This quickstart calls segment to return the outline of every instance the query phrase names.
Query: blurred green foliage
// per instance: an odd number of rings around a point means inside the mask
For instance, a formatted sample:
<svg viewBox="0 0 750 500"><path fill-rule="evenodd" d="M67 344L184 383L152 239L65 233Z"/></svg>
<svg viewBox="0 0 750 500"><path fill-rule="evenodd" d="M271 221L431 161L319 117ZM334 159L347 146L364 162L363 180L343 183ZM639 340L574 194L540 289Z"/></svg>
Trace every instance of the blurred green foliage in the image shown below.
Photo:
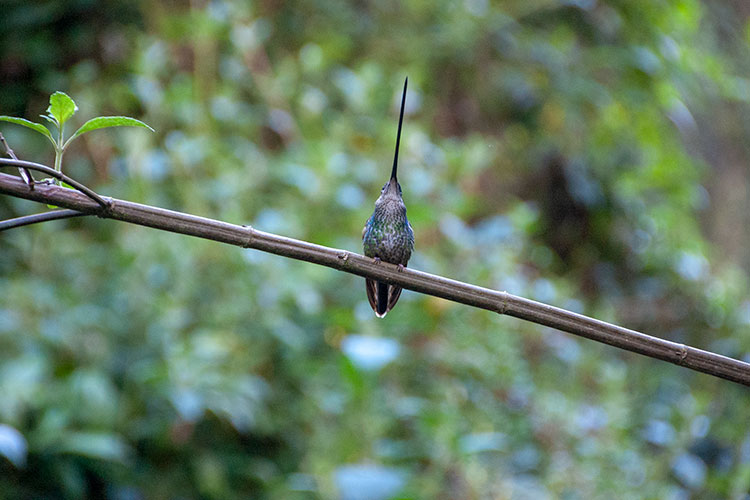
<svg viewBox="0 0 750 500"><path fill-rule="evenodd" d="M360 251L360 233L390 166L400 85L410 76L402 151L402 187L417 240L411 267L541 300L656 335L746 360L750 351L750 303L747 296L748 241L749 13L742 2L702 2L695 0L346 2L316 1L66 2L9 0L0 17L0 113L36 120L50 93L61 89L77 99L81 123L96 115L134 115L157 129L156 135L128 129L85 135L69 148L63 171L104 194L233 222L330 246ZM508 318L408 292L385 320L376 320L366 301L363 279L308 264L110 221L85 218L15 230L0 237L0 495L4 498L346 498L746 498L750 490L750 447L745 389L724 381ZM20 158L50 163L53 157L43 139L11 124L1 128ZM31 202L2 197L2 218L40 210Z"/></svg>

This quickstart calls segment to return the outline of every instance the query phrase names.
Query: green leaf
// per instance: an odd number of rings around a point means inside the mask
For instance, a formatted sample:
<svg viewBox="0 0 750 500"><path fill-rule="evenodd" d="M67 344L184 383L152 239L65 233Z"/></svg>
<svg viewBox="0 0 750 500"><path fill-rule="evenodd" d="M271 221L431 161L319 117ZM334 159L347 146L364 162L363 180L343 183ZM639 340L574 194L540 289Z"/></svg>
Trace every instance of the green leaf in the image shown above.
<svg viewBox="0 0 750 500"><path fill-rule="evenodd" d="M154 130L146 124L136 119L123 116L101 116L89 120L80 127L71 137L67 142L89 131L108 127L129 126L141 127L146 128L153 132Z"/></svg>
<svg viewBox="0 0 750 500"><path fill-rule="evenodd" d="M38 115L43 118L49 122L56 127L58 127L59 126L56 120L53 118L47 115Z"/></svg>
<svg viewBox="0 0 750 500"><path fill-rule="evenodd" d="M4 121L24 126L33 130L34 130L47 137L54 143L51 133L48 128L43 125L39 123L34 122L21 118L2 115L0 117L0 121Z"/></svg>
<svg viewBox="0 0 750 500"><path fill-rule="evenodd" d="M50 104L47 110L48 114L55 118L59 125L63 125L78 109L75 103L67 94L58 91L50 96Z"/></svg>

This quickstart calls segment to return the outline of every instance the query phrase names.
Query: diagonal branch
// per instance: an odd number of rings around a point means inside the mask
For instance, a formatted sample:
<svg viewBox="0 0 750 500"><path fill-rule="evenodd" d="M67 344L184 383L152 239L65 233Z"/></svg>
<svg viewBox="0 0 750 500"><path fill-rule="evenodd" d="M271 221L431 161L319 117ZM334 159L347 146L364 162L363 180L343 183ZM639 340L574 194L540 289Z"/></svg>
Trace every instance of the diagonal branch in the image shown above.
<svg viewBox="0 0 750 500"><path fill-rule="evenodd" d="M484 288L407 268L403 268L374 260L349 251L334 249L237 225L169 210L111 198L109 207L102 207L98 203L76 191L51 185L40 186L32 191L17 177L0 173L0 193L67 208L85 213L258 250L329 267L354 274L396 284L411 290L526 320L695 370L745 385L750 387L750 364L700 349L654 337L565 310L507 293Z"/></svg>
<svg viewBox="0 0 750 500"><path fill-rule="evenodd" d="M56 210L0 221L0 232L5 230L49 221L82 216L89 215L78 211L67 209L63 209L59 210Z"/></svg>
<svg viewBox="0 0 750 500"><path fill-rule="evenodd" d="M32 174L27 168L19 167L19 171L22 177L28 186L29 185L33 190L33 187L36 182L33 178ZM0 142L4 147L8 156L14 160L19 160L12 148L10 147L2 133L0 133Z"/></svg>

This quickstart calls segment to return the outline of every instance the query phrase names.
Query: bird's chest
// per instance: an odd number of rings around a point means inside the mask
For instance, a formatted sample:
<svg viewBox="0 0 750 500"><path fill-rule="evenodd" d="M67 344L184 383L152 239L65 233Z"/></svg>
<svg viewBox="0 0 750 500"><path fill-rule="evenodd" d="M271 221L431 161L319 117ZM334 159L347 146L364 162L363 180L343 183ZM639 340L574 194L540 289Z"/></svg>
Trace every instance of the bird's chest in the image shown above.
<svg viewBox="0 0 750 500"><path fill-rule="evenodd" d="M405 265L410 257L413 246L413 236L407 220L397 220L395 221L369 221L364 233L363 243L365 255L371 257L377 257L386 262Z"/></svg>

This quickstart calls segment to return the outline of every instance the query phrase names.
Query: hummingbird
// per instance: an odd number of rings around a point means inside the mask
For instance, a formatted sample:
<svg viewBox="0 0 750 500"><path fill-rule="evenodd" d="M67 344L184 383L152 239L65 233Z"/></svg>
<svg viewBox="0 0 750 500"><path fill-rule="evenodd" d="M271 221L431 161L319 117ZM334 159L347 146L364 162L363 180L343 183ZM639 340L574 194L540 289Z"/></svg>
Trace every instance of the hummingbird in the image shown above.
<svg viewBox="0 0 750 500"><path fill-rule="evenodd" d="M403 90L394 159L389 181L384 185L376 202L374 212L366 223L362 234L364 254L378 262L383 261L405 267L414 248L414 234L406 214L406 207L402 198L402 190L397 178L397 169L400 140L404 111L408 78L406 78ZM382 318L392 309L398 300L402 290L400 286L386 283L366 278L366 289L368 300L377 317Z"/></svg>

